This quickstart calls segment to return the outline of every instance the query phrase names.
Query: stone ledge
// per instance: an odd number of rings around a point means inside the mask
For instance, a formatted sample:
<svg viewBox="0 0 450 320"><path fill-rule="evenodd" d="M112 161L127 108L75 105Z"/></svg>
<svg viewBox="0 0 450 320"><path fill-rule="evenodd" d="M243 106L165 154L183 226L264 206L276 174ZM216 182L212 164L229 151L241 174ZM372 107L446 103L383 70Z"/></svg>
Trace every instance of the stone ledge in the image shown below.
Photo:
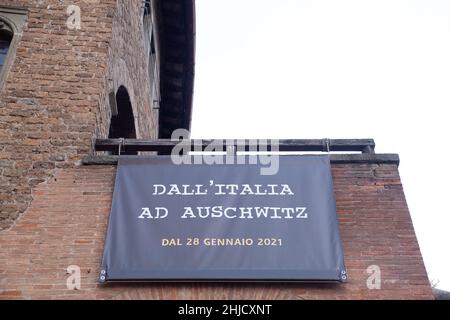
<svg viewBox="0 0 450 320"><path fill-rule="evenodd" d="M350 164L354 163L367 164L394 164L398 166L400 162L399 155L397 154L372 154L365 153L361 154L331 154L331 164ZM117 165L118 160L119 156L107 155L103 155L101 156L87 156L82 159L82 165Z"/></svg>

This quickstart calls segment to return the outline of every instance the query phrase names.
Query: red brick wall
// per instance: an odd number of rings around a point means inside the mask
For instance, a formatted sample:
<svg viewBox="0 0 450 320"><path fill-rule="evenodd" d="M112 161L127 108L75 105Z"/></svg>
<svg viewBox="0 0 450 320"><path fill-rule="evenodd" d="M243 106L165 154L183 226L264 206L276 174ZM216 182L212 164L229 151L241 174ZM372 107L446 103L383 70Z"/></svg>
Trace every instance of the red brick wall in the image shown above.
<svg viewBox="0 0 450 320"><path fill-rule="evenodd" d="M153 138L157 132L157 114L151 108L147 67L147 59L144 55L143 30L140 1L118 0L77 0L68 2L57 0L1 0L0 6L20 7L27 10L27 21L4 87L0 90L0 230L9 227L19 215L25 211L32 199L31 192L32 188L52 176L54 169L72 167L84 156L91 153L93 137L107 138L111 114L108 102L108 92L123 85L128 89L136 118L137 136L141 138ZM81 30L70 30L67 26L67 7L73 3L81 8Z"/></svg>
<svg viewBox="0 0 450 320"><path fill-rule="evenodd" d="M119 0L116 8L110 12L114 15L112 30L106 30L113 33L109 45L108 59L106 63L107 71L104 85L106 89L102 91L100 99L99 107L96 114L96 137L106 138L108 137L111 115L108 94L111 91L117 92L119 87L124 86L128 91L135 118L135 125L137 138L150 139L157 138L158 128L158 111L153 108L153 101L156 97L151 97L150 88L150 84L153 80L149 78L148 69L148 57L144 49L144 38L142 11L141 1Z"/></svg>
<svg viewBox="0 0 450 320"><path fill-rule="evenodd" d="M333 171L339 221L349 279L345 284L169 284L116 284L100 285L98 281L99 269L110 206L115 170L115 166L95 166L59 170L52 180L37 187L33 193L34 199L30 207L10 230L0 232L0 299L70 298L85 299L138 298L157 299L161 298L180 299L202 298L207 299L367 299L432 299L432 294L404 196L396 165L352 164L334 164ZM70 265L79 265L82 271L81 290L67 290L66 285L66 268ZM367 276L366 270L369 265L378 265L381 269L381 290L369 290L366 285Z"/></svg>

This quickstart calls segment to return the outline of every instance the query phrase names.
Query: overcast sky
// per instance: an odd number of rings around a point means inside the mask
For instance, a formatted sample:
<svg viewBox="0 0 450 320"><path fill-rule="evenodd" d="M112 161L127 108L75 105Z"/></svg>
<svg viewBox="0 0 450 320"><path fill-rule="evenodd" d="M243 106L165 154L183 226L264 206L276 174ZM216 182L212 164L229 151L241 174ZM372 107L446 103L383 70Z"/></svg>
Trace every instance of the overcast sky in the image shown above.
<svg viewBox="0 0 450 320"><path fill-rule="evenodd" d="M196 79L192 127L192 138L375 138L378 153L400 153L400 172L415 228L430 279L440 279L439 288L450 290L450 216L449 203L450 167L447 163L450 152L450 1L445 0L239 0L197 0L197 38Z"/></svg>

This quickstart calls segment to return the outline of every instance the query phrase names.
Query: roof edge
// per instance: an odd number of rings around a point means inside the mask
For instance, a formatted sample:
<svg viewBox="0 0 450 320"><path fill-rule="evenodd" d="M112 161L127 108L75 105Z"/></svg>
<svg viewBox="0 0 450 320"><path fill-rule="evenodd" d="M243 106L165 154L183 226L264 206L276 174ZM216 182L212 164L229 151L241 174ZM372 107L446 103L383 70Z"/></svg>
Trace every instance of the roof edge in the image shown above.
<svg viewBox="0 0 450 320"><path fill-rule="evenodd" d="M161 42L162 46L161 69L161 98L158 134L159 138L170 138L173 131L180 128L190 130L191 125L194 88L195 64L196 42L196 17L195 0L166 0L160 3L159 10L161 18Z"/></svg>

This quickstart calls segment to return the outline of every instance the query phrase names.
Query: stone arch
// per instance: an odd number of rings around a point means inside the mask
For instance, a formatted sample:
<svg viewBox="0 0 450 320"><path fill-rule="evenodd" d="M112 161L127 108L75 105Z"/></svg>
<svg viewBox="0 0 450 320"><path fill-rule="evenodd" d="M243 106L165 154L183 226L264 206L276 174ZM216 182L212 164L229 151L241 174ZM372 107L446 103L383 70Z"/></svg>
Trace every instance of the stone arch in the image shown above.
<svg viewBox="0 0 450 320"><path fill-rule="evenodd" d="M14 36L14 34L18 34L21 35L22 31L22 25L21 21L17 21L20 23L17 23L12 19L3 13L0 13L0 30L1 28L2 30L1 25L3 22L4 26L3 28L8 29Z"/></svg>
<svg viewBox="0 0 450 320"><path fill-rule="evenodd" d="M10 50L14 36L14 29L11 25L5 18L0 15L0 73L5 66L6 66L8 53Z"/></svg>
<svg viewBox="0 0 450 320"><path fill-rule="evenodd" d="M0 8L0 37L3 41L3 47L0 77L0 90L1 90L6 80L7 74L13 62L15 56L15 52L22 35L22 31L26 20L26 11L18 9L10 9ZM6 47L9 50L5 50Z"/></svg>

